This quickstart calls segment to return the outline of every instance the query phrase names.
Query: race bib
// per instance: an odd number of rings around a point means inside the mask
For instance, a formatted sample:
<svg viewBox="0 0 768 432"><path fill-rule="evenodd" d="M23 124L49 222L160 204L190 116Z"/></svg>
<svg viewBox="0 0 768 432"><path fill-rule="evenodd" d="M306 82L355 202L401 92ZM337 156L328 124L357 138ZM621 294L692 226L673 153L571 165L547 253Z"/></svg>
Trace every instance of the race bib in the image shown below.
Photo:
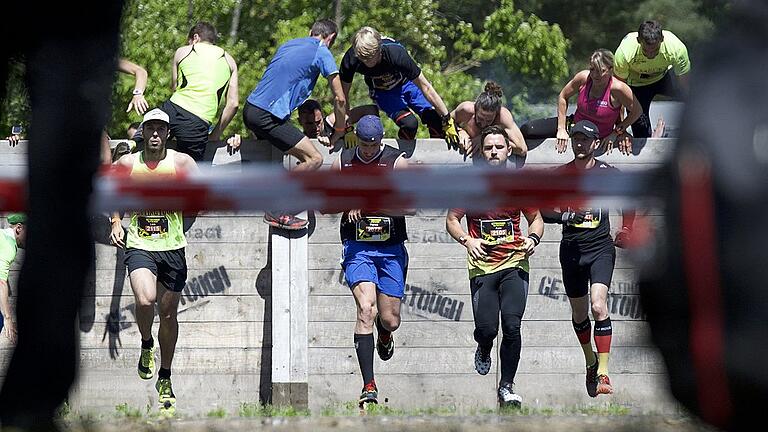
<svg viewBox="0 0 768 432"><path fill-rule="evenodd" d="M138 236L142 238L151 238L155 239L168 237L168 220L166 216L158 215L149 216L145 215L137 215Z"/></svg>
<svg viewBox="0 0 768 432"><path fill-rule="evenodd" d="M589 229L593 229L597 228L600 224L602 216L602 209L585 209L586 213L583 223L571 225L577 228Z"/></svg>
<svg viewBox="0 0 768 432"><path fill-rule="evenodd" d="M391 219L388 217L364 216L356 223L356 241L375 242L383 242L389 240L391 236Z"/></svg>
<svg viewBox="0 0 768 432"><path fill-rule="evenodd" d="M514 233L514 222L510 219L506 219L502 220L480 220L481 235L483 239L492 244L510 243L515 240Z"/></svg>

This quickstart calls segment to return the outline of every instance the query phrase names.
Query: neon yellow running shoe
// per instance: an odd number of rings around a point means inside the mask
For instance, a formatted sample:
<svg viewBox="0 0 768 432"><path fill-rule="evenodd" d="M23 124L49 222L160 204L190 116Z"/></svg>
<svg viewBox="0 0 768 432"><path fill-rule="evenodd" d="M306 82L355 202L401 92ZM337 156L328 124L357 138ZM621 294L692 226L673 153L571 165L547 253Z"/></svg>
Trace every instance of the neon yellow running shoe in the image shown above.
<svg viewBox="0 0 768 432"><path fill-rule="evenodd" d="M155 352L156 348L154 347L147 349L142 348L140 357L137 369L139 377L146 380L152 379L154 377L155 361Z"/></svg>
<svg viewBox="0 0 768 432"><path fill-rule="evenodd" d="M175 415L175 407L176 399L172 389L172 384L170 378L159 378L155 386L158 392L158 406L160 413L170 416Z"/></svg>

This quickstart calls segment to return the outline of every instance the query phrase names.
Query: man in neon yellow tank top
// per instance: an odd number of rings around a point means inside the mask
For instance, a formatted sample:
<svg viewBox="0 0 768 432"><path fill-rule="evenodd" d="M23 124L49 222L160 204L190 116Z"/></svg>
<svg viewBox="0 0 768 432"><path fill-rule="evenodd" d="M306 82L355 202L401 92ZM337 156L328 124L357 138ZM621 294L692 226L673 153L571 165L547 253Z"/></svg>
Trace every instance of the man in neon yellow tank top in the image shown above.
<svg viewBox="0 0 768 432"><path fill-rule="evenodd" d="M161 362L156 386L160 411L171 415L175 413L175 397L171 385L171 366L178 334L177 310L181 292L184 288L187 275L185 252L186 241L181 212L153 211L132 212L126 237L118 213L112 215L111 243L126 248L125 259L136 304L136 320L141 336L141 353L138 364L138 374L143 379L154 378L155 349L152 331L154 316L154 304L158 305L160 320L158 335L161 354ZM142 152L124 155L114 164L130 170L131 176L153 176L161 179L183 172L197 172L198 168L194 160L188 155L165 148L170 133L169 116L160 109L153 109L144 116L142 132L147 142Z"/></svg>
<svg viewBox="0 0 768 432"><path fill-rule="evenodd" d="M173 96L160 107L170 117L170 133L176 140L176 147L178 151L189 154L196 161L202 161L208 141L219 141L224 131L236 114L239 105L237 64L233 58L223 49L215 45L217 38L216 27L206 22L199 22L190 29L188 36L188 44L177 49L173 57L172 80ZM218 110L224 96L227 100L218 123L215 122ZM137 135L134 140L142 140Z"/></svg>
<svg viewBox="0 0 768 432"><path fill-rule="evenodd" d="M642 23L637 32L632 32L626 35L616 50L614 58L614 75L628 84L642 107L644 113L632 125L633 136L637 138L646 138L651 136L653 131L649 113L650 104L654 97L659 94L674 97L684 97L688 92L688 76L691 66L686 46L671 32L664 30L657 21L650 20Z"/></svg>

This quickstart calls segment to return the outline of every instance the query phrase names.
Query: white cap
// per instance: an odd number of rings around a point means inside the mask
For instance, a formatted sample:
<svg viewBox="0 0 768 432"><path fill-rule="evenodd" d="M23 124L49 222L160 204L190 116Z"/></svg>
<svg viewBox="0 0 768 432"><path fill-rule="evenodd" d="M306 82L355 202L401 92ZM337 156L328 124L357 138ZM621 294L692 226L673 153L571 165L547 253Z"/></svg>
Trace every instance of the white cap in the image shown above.
<svg viewBox="0 0 768 432"><path fill-rule="evenodd" d="M149 111L145 114L143 118L142 125L147 122L155 120L164 122L168 125L170 123L168 114L158 108L156 108Z"/></svg>

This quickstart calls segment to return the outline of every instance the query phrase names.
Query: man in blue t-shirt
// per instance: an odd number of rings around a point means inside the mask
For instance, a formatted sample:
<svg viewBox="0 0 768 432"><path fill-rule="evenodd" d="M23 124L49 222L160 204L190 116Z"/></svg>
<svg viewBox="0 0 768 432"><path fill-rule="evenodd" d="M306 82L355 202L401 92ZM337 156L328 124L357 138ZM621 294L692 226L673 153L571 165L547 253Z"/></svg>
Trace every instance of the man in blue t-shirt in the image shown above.
<svg viewBox="0 0 768 432"><path fill-rule="evenodd" d="M290 122L291 113L310 96L320 74L327 78L334 97L335 124L330 143L334 143L345 135L346 102L335 60L329 49L333 44L337 35L337 25L331 20L323 19L314 23L308 37L290 40L279 47L267 68L258 85L248 97L243 113L244 123L258 138L268 140L271 144L287 154L295 157L300 161L296 170L318 170L322 164L323 158L308 138ZM266 211L264 221L274 227L292 230L306 229L307 221L285 212Z"/></svg>

